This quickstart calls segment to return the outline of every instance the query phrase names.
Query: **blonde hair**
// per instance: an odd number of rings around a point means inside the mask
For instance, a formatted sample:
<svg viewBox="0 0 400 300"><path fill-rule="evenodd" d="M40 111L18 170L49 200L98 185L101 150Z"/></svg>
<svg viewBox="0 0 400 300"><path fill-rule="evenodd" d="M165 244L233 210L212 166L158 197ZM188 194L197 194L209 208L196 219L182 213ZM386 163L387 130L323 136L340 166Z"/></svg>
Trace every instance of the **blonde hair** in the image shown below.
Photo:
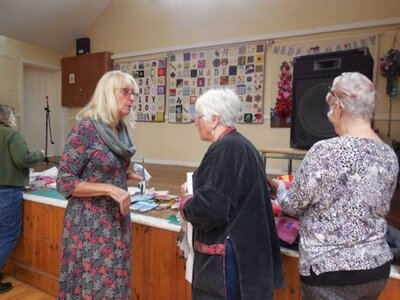
<svg viewBox="0 0 400 300"><path fill-rule="evenodd" d="M17 127L16 120L13 108L7 105L1 104L0 105L0 124L3 124L10 127Z"/></svg>
<svg viewBox="0 0 400 300"><path fill-rule="evenodd" d="M133 89L135 93L138 93L139 88L133 77L126 73L119 71L109 71L102 76L97 85L92 98L90 101L76 116L77 120L90 119L100 121L110 126L116 126L120 120L120 116L118 110L118 95L123 88Z"/></svg>

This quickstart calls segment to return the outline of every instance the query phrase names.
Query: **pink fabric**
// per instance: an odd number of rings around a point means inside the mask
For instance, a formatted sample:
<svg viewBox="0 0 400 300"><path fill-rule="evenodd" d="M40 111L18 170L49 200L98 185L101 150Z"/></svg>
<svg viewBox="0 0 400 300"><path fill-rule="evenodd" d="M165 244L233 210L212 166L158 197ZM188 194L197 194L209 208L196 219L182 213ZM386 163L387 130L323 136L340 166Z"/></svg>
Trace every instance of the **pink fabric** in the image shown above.
<svg viewBox="0 0 400 300"><path fill-rule="evenodd" d="M279 204L275 203L272 203L272 208L274 216L277 217L282 213L282 209Z"/></svg>
<svg viewBox="0 0 400 300"><path fill-rule="evenodd" d="M194 249L199 252L206 254L213 255L225 255L225 244L215 244L209 245L202 243L198 241L195 241L194 244Z"/></svg>
<svg viewBox="0 0 400 300"><path fill-rule="evenodd" d="M292 244L295 240L299 232L299 221L296 219L289 217L286 216L276 217L275 220L278 237L283 241L289 244Z"/></svg>

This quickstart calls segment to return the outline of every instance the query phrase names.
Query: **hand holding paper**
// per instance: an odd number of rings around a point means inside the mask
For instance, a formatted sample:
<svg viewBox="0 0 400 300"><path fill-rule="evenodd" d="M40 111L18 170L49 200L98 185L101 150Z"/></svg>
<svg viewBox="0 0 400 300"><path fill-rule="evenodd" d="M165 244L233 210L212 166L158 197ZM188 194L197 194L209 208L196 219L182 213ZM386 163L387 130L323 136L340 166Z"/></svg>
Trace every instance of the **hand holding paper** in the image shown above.
<svg viewBox="0 0 400 300"><path fill-rule="evenodd" d="M135 163L134 162L133 169L135 172L136 173L143 177L146 182L147 182L151 179L151 175L148 172L141 164Z"/></svg>

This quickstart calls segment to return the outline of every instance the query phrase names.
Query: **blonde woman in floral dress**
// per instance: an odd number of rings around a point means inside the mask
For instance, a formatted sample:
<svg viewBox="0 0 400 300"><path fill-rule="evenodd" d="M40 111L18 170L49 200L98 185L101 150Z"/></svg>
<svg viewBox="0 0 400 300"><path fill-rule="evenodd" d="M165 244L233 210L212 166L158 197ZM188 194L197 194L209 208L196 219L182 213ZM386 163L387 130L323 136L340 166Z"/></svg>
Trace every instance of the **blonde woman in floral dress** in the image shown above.
<svg viewBox="0 0 400 300"><path fill-rule="evenodd" d="M138 175L128 170L131 156L136 152L122 118L130 114L134 98L138 91L138 86L130 75L117 71L111 71L102 76L97 86L92 99L85 108L78 113L78 122L69 134L61 160L57 180L57 190L69 201L65 213L62 247L59 299L130 299L130 265L131 248L130 233L130 197L127 191L127 179L142 179Z"/></svg>

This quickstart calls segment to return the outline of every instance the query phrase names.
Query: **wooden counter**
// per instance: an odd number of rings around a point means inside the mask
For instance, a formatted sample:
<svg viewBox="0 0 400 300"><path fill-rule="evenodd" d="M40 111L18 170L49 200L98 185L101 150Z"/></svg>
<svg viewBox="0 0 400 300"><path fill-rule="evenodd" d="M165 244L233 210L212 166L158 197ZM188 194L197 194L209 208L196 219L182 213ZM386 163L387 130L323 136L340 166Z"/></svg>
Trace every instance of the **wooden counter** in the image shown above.
<svg viewBox="0 0 400 300"><path fill-rule="evenodd" d="M58 292L59 268L61 255L64 208L25 199L23 211L23 227L21 237L5 271L20 280L56 296ZM184 276L185 261L177 256L176 240L178 233L174 227L167 229L161 229L154 226L132 223L131 227L132 241L132 299L190 299L190 285L185 281ZM152 224L154 216L144 222ZM157 219L161 225L164 219ZM172 225L178 228L180 226Z"/></svg>
<svg viewBox="0 0 400 300"><path fill-rule="evenodd" d="M185 261L177 256L176 240L180 226L167 223L166 217L175 212L171 211L152 211L151 214L132 214L132 299L165 300L191 299L190 285L184 279ZM23 225L21 237L5 271L20 280L56 296L58 291L58 280L64 211L67 201L29 195L25 194L25 198L23 210ZM300 299L300 285L298 273L298 254L294 251L282 249L282 256L286 285L285 289L275 291L275 299ZM161 189L167 189L175 193L179 192L180 185L185 179L185 173L191 169L178 167L178 174L173 175L174 167L161 166L165 172L163 176L168 178ZM379 299L383 300L400 298L400 266L393 266L390 279L383 293ZM152 180L157 177L154 170L149 173L153 176Z"/></svg>

